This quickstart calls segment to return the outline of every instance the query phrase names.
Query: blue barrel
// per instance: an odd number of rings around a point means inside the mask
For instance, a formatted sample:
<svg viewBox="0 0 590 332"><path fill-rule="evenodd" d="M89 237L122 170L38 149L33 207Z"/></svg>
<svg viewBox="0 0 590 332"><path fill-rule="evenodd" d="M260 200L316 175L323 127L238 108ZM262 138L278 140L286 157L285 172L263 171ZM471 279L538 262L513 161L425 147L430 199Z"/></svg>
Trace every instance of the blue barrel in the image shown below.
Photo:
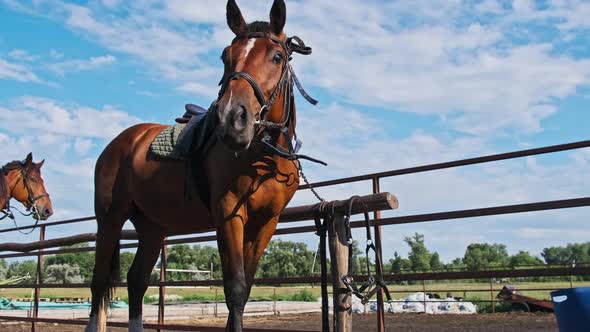
<svg viewBox="0 0 590 332"><path fill-rule="evenodd" d="M563 289L551 292L551 297L560 332L586 332L590 331L590 287L581 287L575 288Z"/></svg>

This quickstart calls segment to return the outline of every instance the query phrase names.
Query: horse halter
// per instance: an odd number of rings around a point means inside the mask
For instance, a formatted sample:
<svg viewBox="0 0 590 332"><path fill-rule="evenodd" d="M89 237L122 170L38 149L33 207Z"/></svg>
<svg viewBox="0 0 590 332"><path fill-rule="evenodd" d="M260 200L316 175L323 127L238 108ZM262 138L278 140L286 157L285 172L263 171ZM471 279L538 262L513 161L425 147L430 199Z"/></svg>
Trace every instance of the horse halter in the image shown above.
<svg viewBox="0 0 590 332"><path fill-rule="evenodd" d="M260 131L263 135L261 141L263 145L270 153L275 154L289 160L305 159L314 162L327 165L325 162L303 155L297 153L303 143L298 138L293 128L296 144L294 147L289 134L288 124L293 119L293 84L297 87L302 96L312 105L319 103L305 91L294 72L289 62L293 53L298 53L304 55L308 55L312 53L312 49L306 45L299 37L295 36L288 38L284 41L270 34L261 32L254 32L238 35L232 40L232 44L239 40L246 38L264 38L269 39L275 43L279 44L285 53L280 78L267 100L261 88L254 78L248 72L233 72L222 78L219 84L221 86L216 103L216 105L225 93L229 85L232 80L244 79L249 83L253 90L256 98L261 107L259 111L255 114L255 126L264 128ZM274 122L266 120L265 116L273 105L281 89L283 93L283 114L280 122ZM287 149L279 145L271 136L268 132L269 129L279 129L281 133L285 138L287 143Z"/></svg>
<svg viewBox="0 0 590 332"><path fill-rule="evenodd" d="M239 35L232 40L232 44L239 40L247 38L264 38L269 39L275 43L279 44L285 53L286 58L283 58L283 64L281 72L281 76L270 95L267 101L259 85L253 77L248 72L233 72L224 77L219 83L221 87L218 96L217 101L219 101L226 91L231 81L243 78L249 83L253 90L256 98L261 107L256 114L256 120L255 125L270 128L283 128L289 120L291 115L291 104L285 99L286 113L280 123L263 120L265 115L273 105L281 89L287 98L291 96L292 87L294 82L304 98L313 105L317 105L317 101L308 95L301 85L289 63L292 58L291 56L294 52L304 55L309 55L312 51L310 47L307 47L299 37L295 36L288 38L284 41L270 34L261 32L253 32Z"/></svg>

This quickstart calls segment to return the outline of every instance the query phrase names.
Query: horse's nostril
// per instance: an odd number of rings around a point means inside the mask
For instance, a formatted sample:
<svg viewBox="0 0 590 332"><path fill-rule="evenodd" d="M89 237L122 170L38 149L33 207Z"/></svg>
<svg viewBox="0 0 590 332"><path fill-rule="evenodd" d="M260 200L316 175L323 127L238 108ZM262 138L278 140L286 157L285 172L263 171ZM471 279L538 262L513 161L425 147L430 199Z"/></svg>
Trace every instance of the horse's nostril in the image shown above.
<svg viewBox="0 0 590 332"><path fill-rule="evenodd" d="M240 119L244 121L248 120L247 119L247 110L242 106L240 106L240 111L241 109L240 115Z"/></svg>

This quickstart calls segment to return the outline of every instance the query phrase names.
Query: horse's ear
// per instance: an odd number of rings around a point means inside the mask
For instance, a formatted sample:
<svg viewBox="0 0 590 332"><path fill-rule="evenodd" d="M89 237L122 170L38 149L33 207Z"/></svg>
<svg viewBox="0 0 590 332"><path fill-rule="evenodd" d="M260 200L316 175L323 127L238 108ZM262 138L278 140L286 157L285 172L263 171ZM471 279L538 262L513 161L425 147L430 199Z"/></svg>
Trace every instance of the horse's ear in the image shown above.
<svg viewBox="0 0 590 332"><path fill-rule="evenodd" d="M274 0L270 13L270 25L272 32L278 35L282 32L286 22L286 6L284 0Z"/></svg>
<svg viewBox="0 0 590 332"><path fill-rule="evenodd" d="M228 0L226 8L226 16L228 25L231 30L237 35L243 32L247 25L235 0Z"/></svg>
<svg viewBox="0 0 590 332"><path fill-rule="evenodd" d="M44 164L45 160L44 158L41 162L37 163L36 164L37 169L41 169Z"/></svg>
<svg viewBox="0 0 590 332"><path fill-rule="evenodd" d="M33 162L33 158L32 153L29 153L26 157L24 164L26 168L30 167L31 166Z"/></svg>

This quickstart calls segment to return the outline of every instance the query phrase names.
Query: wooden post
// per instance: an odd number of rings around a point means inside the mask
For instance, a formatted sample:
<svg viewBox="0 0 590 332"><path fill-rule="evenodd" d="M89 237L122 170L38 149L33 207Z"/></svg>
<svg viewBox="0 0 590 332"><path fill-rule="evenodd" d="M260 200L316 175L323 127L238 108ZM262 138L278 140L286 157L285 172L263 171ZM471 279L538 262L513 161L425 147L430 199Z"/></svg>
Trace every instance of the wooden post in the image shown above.
<svg viewBox="0 0 590 332"><path fill-rule="evenodd" d="M343 216L336 216L333 221L328 226L328 230L329 246L331 262L331 270L333 286L333 323L334 331L339 332L352 332L352 317L350 307L352 304L352 297L346 294L347 289L342 281L342 277L348 274L349 262L349 247L347 241L347 234L346 227Z"/></svg>

